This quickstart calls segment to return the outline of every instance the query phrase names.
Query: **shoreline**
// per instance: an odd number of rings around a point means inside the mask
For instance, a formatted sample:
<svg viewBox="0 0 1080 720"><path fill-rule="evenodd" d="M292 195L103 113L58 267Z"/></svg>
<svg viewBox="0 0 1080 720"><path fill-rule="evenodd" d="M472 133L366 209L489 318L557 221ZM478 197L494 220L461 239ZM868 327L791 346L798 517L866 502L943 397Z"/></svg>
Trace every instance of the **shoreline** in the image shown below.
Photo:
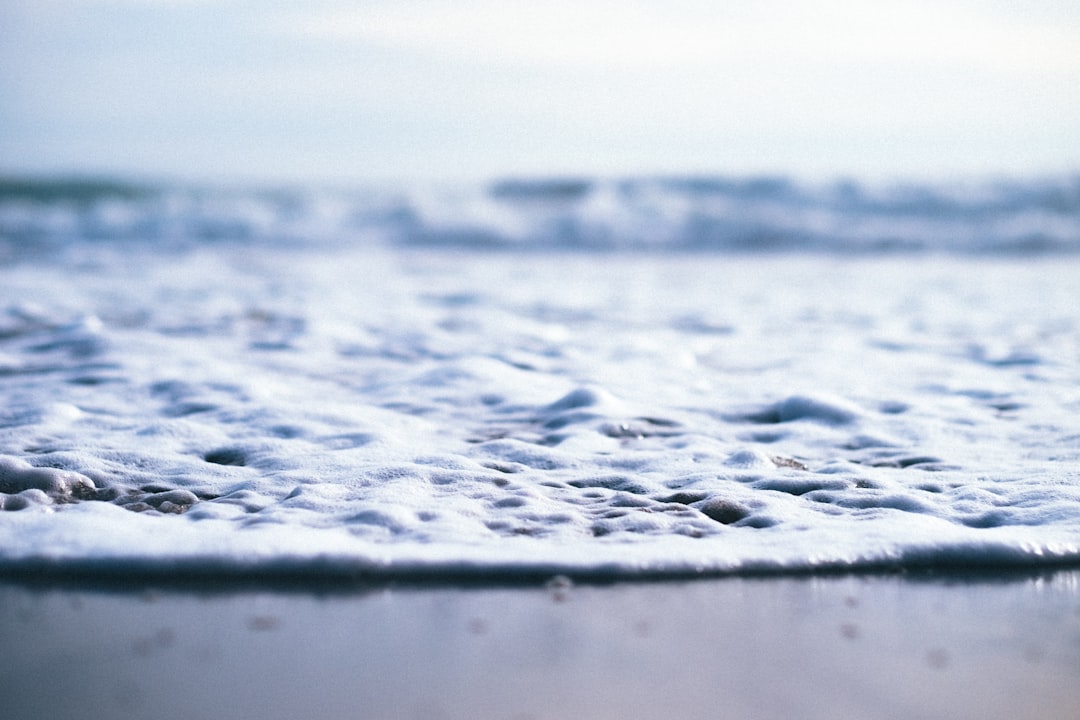
<svg viewBox="0 0 1080 720"><path fill-rule="evenodd" d="M1036 564L1017 562L899 564L885 563L845 567L839 565L704 571L631 571L618 568L584 569L560 566L481 566L453 569L422 566L367 569L338 565L301 562L240 568L230 565L214 566L202 561L185 564L93 562L79 563L0 563L0 587L11 586L37 591L125 593L153 588L183 594L269 592L291 594L354 594L383 589L454 590L537 589L554 581L582 587L643 586L734 581L838 580L846 578L873 581L893 579L911 583L994 584L1022 582L1080 573L1080 563L1068 558Z"/></svg>
<svg viewBox="0 0 1080 720"><path fill-rule="evenodd" d="M585 583L566 580L505 585L391 583L342 587L236 585L135 582L128 584L0 580L0 633L9 663L0 685L5 717L178 718L225 716L270 720L295 716L389 718L727 717L878 718L1071 718L1080 700L1080 569L1032 573L834 574L637 582Z"/></svg>

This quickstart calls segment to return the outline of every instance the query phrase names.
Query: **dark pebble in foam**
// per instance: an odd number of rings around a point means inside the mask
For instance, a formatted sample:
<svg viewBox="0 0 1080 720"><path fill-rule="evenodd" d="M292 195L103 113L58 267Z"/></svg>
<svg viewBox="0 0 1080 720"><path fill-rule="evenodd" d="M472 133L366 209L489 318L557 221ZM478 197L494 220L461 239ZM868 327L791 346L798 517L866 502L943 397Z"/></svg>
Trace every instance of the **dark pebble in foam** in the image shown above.
<svg viewBox="0 0 1080 720"><path fill-rule="evenodd" d="M161 493L170 491L175 488L169 486L153 484L143 485L140 489L144 492L149 493Z"/></svg>
<svg viewBox="0 0 1080 720"><path fill-rule="evenodd" d="M752 515L736 523L739 527L743 527L759 529L769 528L779 524L779 521L767 515Z"/></svg>
<svg viewBox="0 0 1080 720"><path fill-rule="evenodd" d="M774 456L770 459L777 467L790 468L803 471L807 471L808 467L803 463L795 459L781 456Z"/></svg>
<svg viewBox="0 0 1080 720"><path fill-rule="evenodd" d="M118 487L105 487L97 490L89 499L96 501L109 502L116 500L125 495L125 489Z"/></svg>
<svg viewBox="0 0 1080 720"><path fill-rule="evenodd" d="M709 497L709 493L700 491L696 492L692 491L681 491L673 494L657 498L660 502L673 503L677 503L687 505L704 500Z"/></svg>
<svg viewBox="0 0 1080 720"><path fill-rule="evenodd" d="M220 448L204 454L204 458L207 462L220 465L239 466L243 466L247 464L247 458L246 454L243 450L236 448Z"/></svg>
<svg viewBox="0 0 1080 720"><path fill-rule="evenodd" d="M153 494L142 498L143 502L159 509L166 503L170 503L174 506L181 507L189 507L199 501L197 496L185 489L174 489L169 491Z"/></svg>
<svg viewBox="0 0 1080 720"><path fill-rule="evenodd" d="M962 518L960 522L969 527L981 529L999 527L1009 525L1015 522L1009 514L1001 510L994 510Z"/></svg>
<svg viewBox="0 0 1080 720"><path fill-rule="evenodd" d="M941 463L942 459L931 456L915 456L913 457L896 458L894 461L899 467L904 468L916 465L920 465L928 463Z"/></svg>
<svg viewBox="0 0 1080 720"><path fill-rule="evenodd" d="M807 420L829 425L841 425L851 423L857 419L858 414L855 410L833 402L805 396L793 396L767 406L759 411L745 415L744 419L752 422L764 424L776 424L802 420Z"/></svg>
<svg viewBox="0 0 1080 720"><path fill-rule="evenodd" d="M518 496L512 496L510 497L501 498L492 502L491 506L498 509L507 508L515 508L525 506L528 502L526 499Z"/></svg>
<svg viewBox="0 0 1080 720"><path fill-rule="evenodd" d="M731 524L747 518L750 514L750 510L736 502L721 498L711 498L694 505L698 510L711 519L722 524Z"/></svg>

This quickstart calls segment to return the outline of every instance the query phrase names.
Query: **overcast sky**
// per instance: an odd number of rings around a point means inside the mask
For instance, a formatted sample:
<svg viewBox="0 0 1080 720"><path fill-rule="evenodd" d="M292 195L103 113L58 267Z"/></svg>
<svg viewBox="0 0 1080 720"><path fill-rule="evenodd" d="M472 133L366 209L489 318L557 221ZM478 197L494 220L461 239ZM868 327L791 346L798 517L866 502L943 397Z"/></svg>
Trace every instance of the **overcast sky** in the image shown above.
<svg viewBox="0 0 1080 720"><path fill-rule="evenodd" d="M1080 1L873 0L715 2L702 0L581 1L409 0L343 2L325 0L0 0L0 172L84 172L198 179L343 180L483 178L510 175L592 175L785 173L812 179L838 176L929 178L991 174L1027 175L1080 170Z"/></svg>

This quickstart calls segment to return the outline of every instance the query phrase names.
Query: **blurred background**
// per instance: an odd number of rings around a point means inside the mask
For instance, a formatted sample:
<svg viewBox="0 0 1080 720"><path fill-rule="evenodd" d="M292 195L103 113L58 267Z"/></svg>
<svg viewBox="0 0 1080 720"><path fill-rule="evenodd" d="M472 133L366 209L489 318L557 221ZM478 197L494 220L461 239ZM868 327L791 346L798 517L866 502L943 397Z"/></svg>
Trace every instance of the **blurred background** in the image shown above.
<svg viewBox="0 0 1080 720"><path fill-rule="evenodd" d="M950 179L956 177L1072 172L1080 165L1080 4L1071 0L940 0L715 2L690 0L500 2L495 0L394 0L285 2L274 0L3 0L0 11L0 174L104 174L208 180L310 181L471 180L510 175L780 174L811 179L838 177Z"/></svg>

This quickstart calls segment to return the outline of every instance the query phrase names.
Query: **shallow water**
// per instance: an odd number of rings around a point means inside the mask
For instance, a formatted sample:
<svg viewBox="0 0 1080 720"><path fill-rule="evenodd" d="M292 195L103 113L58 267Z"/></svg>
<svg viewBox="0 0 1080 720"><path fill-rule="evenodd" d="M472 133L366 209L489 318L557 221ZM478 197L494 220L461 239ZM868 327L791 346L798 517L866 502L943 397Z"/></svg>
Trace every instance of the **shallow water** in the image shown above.
<svg viewBox="0 0 1080 720"><path fill-rule="evenodd" d="M349 592L222 592L206 586L104 591L86 586L0 584L0 638L11 661L0 679L0 704L11 718L184 718L218 716L225 707L235 717L273 719L312 715L329 718L476 718L640 717L873 718L1073 718L1080 698L1080 578L1074 572L958 579L879 577L730 578L666 583L623 583L600 587L568 583L528 587L368 587Z"/></svg>
<svg viewBox="0 0 1080 720"><path fill-rule="evenodd" d="M774 220L789 208L806 230L752 251L645 249L620 227L634 225L649 203L614 205L602 226L621 243L602 251L571 232L605 195L589 184L580 187L508 185L467 200L411 194L412 214L377 214L387 199L333 205L333 196L292 206L251 193L203 195L197 214L173 196L44 197L13 192L0 208L7 262L0 269L0 505L0 564L9 569L111 572L290 572L394 575L571 573L620 576L945 565L1033 565L1080 562L1080 263L1076 207L1012 192L1013 206L955 194L922 201L832 207L832 225L894 217L896 232L917 225L950 252L884 252L868 230L857 237L878 252L808 241L813 196L773 187L758 198L741 185L709 196L713 214L768 204ZM688 223L693 187L652 204L670 210L682 198L681 223L655 221L656 238ZM982 222L1000 228L990 243L958 249L950 227L977 234ZM1058 234L1051 253L1020 242L1033 225ZM503 228L512 218L523 234L477 234L477 215ZM578 219L555 234L552 217ZM1003 226L1024 228L1001 242Z"/></svg>

